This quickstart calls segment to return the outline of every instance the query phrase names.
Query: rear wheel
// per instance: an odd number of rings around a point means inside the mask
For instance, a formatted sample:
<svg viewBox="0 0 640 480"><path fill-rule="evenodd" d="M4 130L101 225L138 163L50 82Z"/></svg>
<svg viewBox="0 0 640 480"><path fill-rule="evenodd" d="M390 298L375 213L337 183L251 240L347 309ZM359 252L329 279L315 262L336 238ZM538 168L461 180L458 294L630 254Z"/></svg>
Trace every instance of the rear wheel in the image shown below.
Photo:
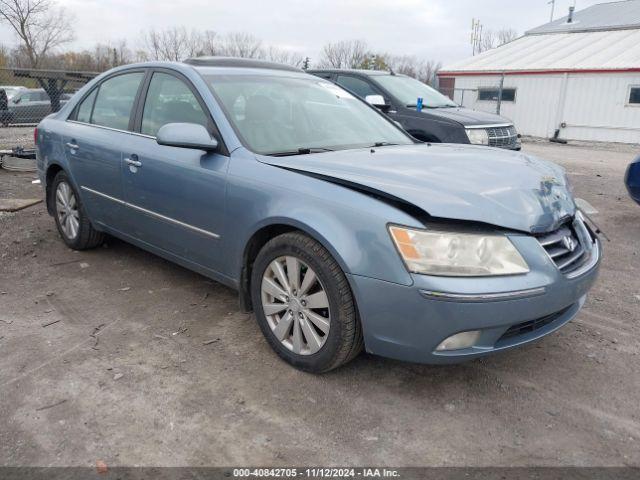
<svg viewBox="0 0 640 480"><path fill-rule="evenodd" d="M268 242L259 253L253 268L251 283L252 300L259 325L269 343L279 356L292 365L302 370L317 373L328 371L353 359L362 349L362 334L352 294L345 276L337 263L322 245L302 233L287 233Z"/></svg>
<svg viewBox="0 0 640 480"><path fill-rule="evenodd" d="M78 250L93 248L100 245L104 239L104 235L93 228L80 199L75 189L72 185L64 171L60 171L55 177L52 184L50 201L54 208L54 216L58 231L64 242L71 248Z"/></svg>

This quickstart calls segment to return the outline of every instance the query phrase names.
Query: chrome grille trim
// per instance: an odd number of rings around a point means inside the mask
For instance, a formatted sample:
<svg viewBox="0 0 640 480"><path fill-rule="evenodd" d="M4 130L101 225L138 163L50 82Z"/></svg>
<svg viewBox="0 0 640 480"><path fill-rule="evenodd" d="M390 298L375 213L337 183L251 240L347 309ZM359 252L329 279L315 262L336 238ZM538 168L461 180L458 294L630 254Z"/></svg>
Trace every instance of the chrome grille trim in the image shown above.
<svg viewBox="0 0 640 480"><path fill-rule="evenodd" d="M598 242L585 225L582 215L578 211L572 223L566 224L554 231L537 237L540 244L559 270L569 278L574 278L591 269L598 261L600 254Z"/></svg>
<svg viewBox="0 0 640 480"><path fill-rule="evenodd" d="M458 293L444 292L424 290L420 290L420 294L426 298L430 299L446 301L475 302L485 302L505 300L510 300L541 295L546 293L546 287L539 287L528 289L515 291L492 293L480 293L474 294Z"/></svg>
<svg viewBox="0 0 640 480"><path fill-rule="evenodd" d="M513 124L508 126L499 126L486 128L490 146L502 148L511 148L516 146L518 142L517 132Z"/></svg>

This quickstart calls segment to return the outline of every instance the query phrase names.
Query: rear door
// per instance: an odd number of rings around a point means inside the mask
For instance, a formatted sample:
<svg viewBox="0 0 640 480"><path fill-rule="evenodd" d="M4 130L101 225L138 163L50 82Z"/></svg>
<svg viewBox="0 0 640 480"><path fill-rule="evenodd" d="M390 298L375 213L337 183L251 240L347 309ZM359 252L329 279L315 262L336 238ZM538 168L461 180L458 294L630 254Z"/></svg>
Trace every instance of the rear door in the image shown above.
<svg viewBox="0 0 640 480"><path fill-rule="evenodd" d="M221 258L219 240L223 227L226 179L229 159L206 106L196 90L186 78L174 71L163 69L155 69L148 80L139 106L136 127L140 134L127 144L122 169L126 204L126 216L130 231L136 237L153 246L210 269L220 272ZM219 152L206 152L197 149L179 148L158 145L155 138L158 130L167 123L194 123L202 125L216 138L221 146Z"/></svg>
<svg viewBox="0 0 640 480"><path fill-rule="evenodd" d="M142 86L145 70L138 70L122 73L109 77L85 95L69 118L63 139L72 176L93 221L118 230L126 229L123 219L123 194L121 168L123 148L131 142L134 107L138 93Z"/></svg>

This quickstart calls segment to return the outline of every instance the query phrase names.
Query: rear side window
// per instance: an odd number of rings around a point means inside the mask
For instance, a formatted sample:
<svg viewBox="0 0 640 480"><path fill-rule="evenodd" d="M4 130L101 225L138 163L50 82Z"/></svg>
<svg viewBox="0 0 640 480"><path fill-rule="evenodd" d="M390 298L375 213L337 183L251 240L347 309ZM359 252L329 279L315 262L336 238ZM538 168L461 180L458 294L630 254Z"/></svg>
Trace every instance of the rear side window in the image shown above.
<svg viewBox="0 0 640 480"><path fill-rule="evenodd" d="M37 91L33 91L27 93L22 96L22 101L25 103L30 103L42 100L42 96L41 92Z"/></svg>
<svg viewBox="0 0 640 480"><path fill-rule="evenodd" d="M151 80L145 102L142 119L141 133L152 136L156 135L158 130L167 123L192 123L199 124L207 128L208 124L208 119L197 99L185 82L172 75L156 72Z"/></svg>
<svg viewBox="0 0 640 480"><path fill-rule="evenodd" d="M91 94L84 99L77 109L76 120L80 122L90 123L91 115L95 99L98 89L94 89Z"/></svg>
<svg viewBox="0 0 640 480"><path fill-rule="evenodd" d="M337 83L350 91L360 97L364 98L368 95L377 95L380 93L374 89L369 83L361 79L355 77L349 76L339 75L337 78Z"/></svg>
<svg viewBox="0 0 640 480"><path fill-rule="evenodd" d="M329 80L332 78L332 73L313 72L312 74L321 78Z"/></svg>
<svg viewBox="0 0 640 480"><path fill-rule="evenodd" d="M137 92L143 77L145 73L139 72L126 74L116 76L105 81L100 85L94 105L92 118L90 123L111 128L122 130L128 130L129 122Z"/></svg>
<svg viewBox="0 0 640 480"><path fill-rule="evenodd" d="M635 87L635 86L630 88L629 101L628 103L634 105L640 105L640 86Z"/></svg>

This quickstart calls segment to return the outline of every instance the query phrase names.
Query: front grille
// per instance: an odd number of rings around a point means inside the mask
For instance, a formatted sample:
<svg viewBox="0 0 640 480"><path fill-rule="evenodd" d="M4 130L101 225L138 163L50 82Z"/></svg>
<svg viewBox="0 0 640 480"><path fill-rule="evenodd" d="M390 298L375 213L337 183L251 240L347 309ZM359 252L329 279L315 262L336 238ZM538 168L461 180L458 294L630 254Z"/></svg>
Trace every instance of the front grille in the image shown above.
<svg viewBox="0 0 640 480"><path fill-rule="evenodd" d="M547 316L513 325L501 336L498 342L522 335L530 333L540 329L548 325L563 315L572 306L569 306L560 311L554 313Z"/></svg>
<svg viewBox="0 0 640 480"><path fill-rule="evenodd" d="M542 246L561 272L567 274L581 267L590 258L590 253L585 247L584 242L576 231L576 226L585 230L585 235L590 236L583 222L577 217L573 223L568 223L553 232L538 237L538 240Z"/></svg>
<svg viewBox="0 0 640 480"><path fill-rule="evenodd" d="M506 126L504 127L490 127L486 129L489 141L489 146L503 148L513 148L517 146L518 142L517 132L514 126Z"/></svg>

